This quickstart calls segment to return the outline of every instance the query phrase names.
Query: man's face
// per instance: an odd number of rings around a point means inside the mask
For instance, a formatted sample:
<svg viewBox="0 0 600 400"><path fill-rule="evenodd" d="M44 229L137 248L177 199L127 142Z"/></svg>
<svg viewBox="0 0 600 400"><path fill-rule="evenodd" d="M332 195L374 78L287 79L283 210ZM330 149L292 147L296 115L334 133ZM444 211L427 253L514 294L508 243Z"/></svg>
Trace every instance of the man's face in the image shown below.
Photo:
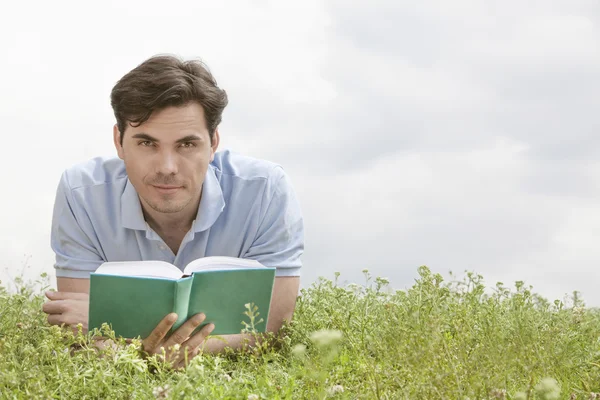
<svg viewBox="0 0 600 400"><path fill-rule="evenodd" d="M136 127L127 126L121 147L118 127L114 127L114 139L119 157L124 161L127 173L141 200L144 209L151 209L159 213L188 213L197 208L202 186L209 163L213 160L219 141L219 134L215 132L212 145L206 124L203 109L197 102L181 107L171 107L153 113L149 119L141 125Z"/></svg>

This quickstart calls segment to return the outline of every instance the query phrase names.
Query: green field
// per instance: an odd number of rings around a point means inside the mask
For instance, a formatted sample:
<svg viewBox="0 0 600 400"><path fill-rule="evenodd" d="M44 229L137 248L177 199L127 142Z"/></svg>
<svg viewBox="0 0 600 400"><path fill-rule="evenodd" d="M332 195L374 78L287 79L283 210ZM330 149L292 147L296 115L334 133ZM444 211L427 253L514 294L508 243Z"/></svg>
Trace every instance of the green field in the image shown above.
<svg viewBox="0 0 600 400"><path fill-rule="evenodd" d="M386 279L370 277L366 270L363 285L342 286L325 278L302 290L293 322L285 327L286 338L276 347L265 345L246 352L230 353L218 356L201 355L183 372L174 371L154 358L145 360L139 357L137 343L101 352L87 346L89 338L47 325L41 306L44 301L41 290L22 283L17 291L0 288L0 399L146 399L150 398L313 399L333 398L342 399L593 399L600 390L600 315L596 309L587 308L575 293L567 303L543 299L521 281L510 286L487 284L480 275L468 273L461 279L446 280L426 267L419 267L419 277L409 290L389 291ZM84 347L72 354L69 349L75 342Z"/></svg>

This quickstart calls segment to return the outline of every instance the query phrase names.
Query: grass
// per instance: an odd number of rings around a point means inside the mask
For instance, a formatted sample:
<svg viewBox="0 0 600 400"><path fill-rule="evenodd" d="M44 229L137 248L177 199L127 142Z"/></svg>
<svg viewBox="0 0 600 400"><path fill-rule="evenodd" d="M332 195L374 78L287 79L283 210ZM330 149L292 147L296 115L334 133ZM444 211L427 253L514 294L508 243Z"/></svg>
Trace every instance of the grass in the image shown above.
<svg viewBox="0 0 600 400"><path fill-rule="evenodd" d="M419 268L419 277L409 290L392 292L384 278L373 279L365 270L365 285L338 285L338 273L333 281L322 278L301 292L293 321L285 326L285 337L276 348L267 344L246 352L228 353L219 356L199 355L184 372L173 371L155 359L143 360L139 357L137 343L99 352L88 346L90 338L47 325L40 307L44 301L41 291L22 284L14 293L0 286L0 399L63 398L91 399L102 398L121 399L178 398L282 399L600 399L600 336L600 315L597 310L587 308L575 293L568 305L561 301L550 302L532 292L522 281L509 288L499 283L487 294L482 276L470 273L460 280L453 277L447 282L424 266ZM74 343L81 347L78 351L69 351Z"/></svg>

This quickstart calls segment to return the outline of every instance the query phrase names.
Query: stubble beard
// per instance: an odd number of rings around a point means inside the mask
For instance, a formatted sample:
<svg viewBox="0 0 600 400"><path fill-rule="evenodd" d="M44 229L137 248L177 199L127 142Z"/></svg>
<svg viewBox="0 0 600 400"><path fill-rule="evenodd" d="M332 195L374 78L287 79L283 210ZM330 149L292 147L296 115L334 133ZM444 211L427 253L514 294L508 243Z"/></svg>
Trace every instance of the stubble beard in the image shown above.
<svg viewBox="0 0 600 400"><path fill-rule="evenodd" d="M186 208L192 200L191 195L190 198L186 200L167 199L155 201L146 198L146 204L155 211L161 213L176 213L180 212Z"/></svg>
<svg viewBox="0 0 600 400"><path fill-rule="evenodd" d="M168 195L163 197L159 194L157 199L146 198L144 199L147 205L155 211L161 213L178 213L185 209L193 199L193 195L186 199L171 198ZM174 176L170 175L171 176L159 176L143 183L149 186L158 185L181 185ZM186 187L182 185L181 191L186 190ZM178 193L175 195L180 195L183 193Z"/></svg>

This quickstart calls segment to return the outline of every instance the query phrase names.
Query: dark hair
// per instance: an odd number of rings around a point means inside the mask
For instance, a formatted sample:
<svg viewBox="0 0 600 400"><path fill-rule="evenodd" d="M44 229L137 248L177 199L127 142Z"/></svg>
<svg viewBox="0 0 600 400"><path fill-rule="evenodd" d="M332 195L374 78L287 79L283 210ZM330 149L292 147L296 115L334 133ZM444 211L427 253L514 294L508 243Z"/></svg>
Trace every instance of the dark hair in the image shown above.
<svg viewBox="0 0 600 400"><path fill-rule="evenodd" d="M204 111L207 127L212 142L215 131L222 119L222 113L228 102L227 93L218 87L216 81L205 64L198 60L191 60L185 61L175 56L169 55L158 55L148 59L129 72L118 81L111 91L111 103L121 136L120 140L122 145L127 122L132 126L139 126L149 118L153 112L172 106L184 106L192 102L200 103Z"/></svg>

